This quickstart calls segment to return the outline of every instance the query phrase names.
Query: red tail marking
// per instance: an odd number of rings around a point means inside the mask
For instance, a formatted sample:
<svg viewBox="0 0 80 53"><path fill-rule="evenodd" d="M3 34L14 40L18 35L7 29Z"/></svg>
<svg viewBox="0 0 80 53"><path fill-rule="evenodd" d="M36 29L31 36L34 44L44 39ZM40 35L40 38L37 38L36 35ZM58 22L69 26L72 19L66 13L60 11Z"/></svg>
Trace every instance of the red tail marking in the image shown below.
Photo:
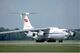
<svg viewBox="0 0 80 53"><path fill-rule="evenodd" d="M28 22L28 20L26 19L23 20L26 22Z"/></svg>

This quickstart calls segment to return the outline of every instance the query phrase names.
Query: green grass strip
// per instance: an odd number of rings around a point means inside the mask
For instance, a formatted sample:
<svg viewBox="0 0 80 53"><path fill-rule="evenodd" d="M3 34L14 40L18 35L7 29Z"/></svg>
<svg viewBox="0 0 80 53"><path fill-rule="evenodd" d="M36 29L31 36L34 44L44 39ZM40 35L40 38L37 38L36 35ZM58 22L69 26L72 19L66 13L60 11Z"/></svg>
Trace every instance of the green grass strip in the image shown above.
<svg viewBox="0 0 80 53"><path fill-rule="evenodd" d="M0 52L80 52L80 45L78 44L0 44Z"/></svg>

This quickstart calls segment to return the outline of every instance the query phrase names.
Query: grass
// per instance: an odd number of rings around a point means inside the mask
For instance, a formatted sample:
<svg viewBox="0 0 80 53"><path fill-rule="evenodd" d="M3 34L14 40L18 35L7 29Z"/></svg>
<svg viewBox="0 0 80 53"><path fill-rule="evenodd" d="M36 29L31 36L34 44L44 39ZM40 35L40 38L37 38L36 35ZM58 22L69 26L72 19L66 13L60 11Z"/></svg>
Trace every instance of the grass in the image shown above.
<svg viewBox="0 0 80 53"><path fill-rule="evenodd" d="M80 52L80 44L0 44L0 52Z"/></svg>

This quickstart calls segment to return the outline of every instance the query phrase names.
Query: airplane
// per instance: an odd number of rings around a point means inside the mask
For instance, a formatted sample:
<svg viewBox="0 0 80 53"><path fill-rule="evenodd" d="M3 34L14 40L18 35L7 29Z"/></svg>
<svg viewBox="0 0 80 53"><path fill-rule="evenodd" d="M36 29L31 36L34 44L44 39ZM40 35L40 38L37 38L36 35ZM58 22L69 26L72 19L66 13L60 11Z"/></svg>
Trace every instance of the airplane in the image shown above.
<svg viewBox="0 0 80 53"><path fill-rule="evenodd" d="M0 34L14 33L20 32L24 32L25 33L27 37L31 37L32 38L37 42L46 42L44 41L51 42L56 42L57 39L58 41L59 42L63 42L63 40L69 38L70 37L74 37L75 35L75 33L74 32L67 29L63 29L65 28L61 29L63 28L54 27L40 28L34 28L31 24L30 19L29 21L28 15L32 14L31 13L25 12L21 14L23 15L22 16L24 23L24 25L23 30L19 30L11 31L0 32Z"/></svg>

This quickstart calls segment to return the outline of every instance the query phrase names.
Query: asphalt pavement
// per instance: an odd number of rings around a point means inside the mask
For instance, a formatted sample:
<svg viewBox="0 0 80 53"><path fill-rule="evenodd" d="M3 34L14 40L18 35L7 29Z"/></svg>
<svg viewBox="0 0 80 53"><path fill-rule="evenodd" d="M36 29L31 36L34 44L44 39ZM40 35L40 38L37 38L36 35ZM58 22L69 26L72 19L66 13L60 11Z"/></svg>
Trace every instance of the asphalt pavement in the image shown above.
<svg viewBox="0 0 80 53"><path fill-rule="evenodd" d="M61 43L57 42L59 41L55 42L44 42L38 43L34 41L21 40L17 40L11 41L12 40L8 41L10 40L6 41L0 41L0 44L80 44L80 40L66 40L68 41L65 40Z"/></svg>

